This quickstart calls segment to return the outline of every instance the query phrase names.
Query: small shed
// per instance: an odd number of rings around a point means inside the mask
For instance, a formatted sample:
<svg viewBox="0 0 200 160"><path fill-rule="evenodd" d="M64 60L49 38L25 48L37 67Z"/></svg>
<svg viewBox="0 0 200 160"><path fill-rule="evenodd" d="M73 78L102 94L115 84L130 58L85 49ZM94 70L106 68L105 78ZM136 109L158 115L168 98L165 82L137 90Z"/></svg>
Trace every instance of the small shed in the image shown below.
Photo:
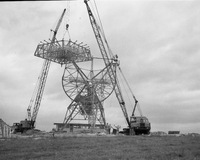
<svg viewBox="0 0 200 160"><path fill-rule="evenodd" d="M69 129L70 132L72 132L78 129L88 129L92 126L90 124L76 123L70 123L65 126L65 124L66 123L54 123L55 126L56 124L56 131L59 131L65 128L64 127L66 128L64 129ZM95 124L95 128L102 129L104 129L104 125L102 124Z"/></svg>
<svg viewBox="0 0 200 160"><path fill-rule="evenodd" d="M0 118L0 138L10 138L11 136L11 127L7 124Z"/></svg>
<svg viewBox="0 0 200 160"><path fill-rule="evenodd" d="M168 134L171 135L175 135L180 134L180 131L168 131Z"/></svg>

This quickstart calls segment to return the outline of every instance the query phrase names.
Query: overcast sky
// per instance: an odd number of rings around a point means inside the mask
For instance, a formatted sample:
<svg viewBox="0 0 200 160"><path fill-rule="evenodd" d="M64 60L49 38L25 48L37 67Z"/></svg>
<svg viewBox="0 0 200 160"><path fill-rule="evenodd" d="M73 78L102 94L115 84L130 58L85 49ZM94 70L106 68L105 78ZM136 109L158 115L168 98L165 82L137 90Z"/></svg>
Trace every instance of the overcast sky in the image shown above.
<svg viewBox="0 0 200 160"><path fill-rule="evenodd" d="M140 106L144 115L148 117L152 126L152 131L161 131L178 130L183 133L194 132L200 133L200 69L200 1L167 1L163 0L157 1L145 0L147 1L117 0L107 1L103 0L101 1L96 1L99 12L106 36L113 53L118 55L120 61L120 65L136 97L139 101ZM55 29L56 24L64 8L68 8L67 13L61 26L58 34L57 39L62 39L64 34L64 29L67 22L70 25L69 30L72 41L84 42L89 45L94 56L101 56L89 20L85 4L81 1L72 1L69 3L65 1L51 2L33 2L2 2L0 6L0 105L0 118L10 125L14 122L18 122L26 117L26 111L42 66L43 60L34 56L35 49L40 41L47 40L52 36L50 29ZM52 63L50 69L40 109L37 118L37 128L44 130L49 131L54 127L53 122L63 122L64 117L67 107L70 103L69 99L65 94L62 88L61 80L64 68L57 64ZM123 127L127 126L121 110L114 95L108 98L104 104L106 119L108 123L120 125ZM127 105L127 109L130 116L133 107L131 105ZM66 33L64 39L70 39ZM124 97L127 94L123 91Z"/></svg>

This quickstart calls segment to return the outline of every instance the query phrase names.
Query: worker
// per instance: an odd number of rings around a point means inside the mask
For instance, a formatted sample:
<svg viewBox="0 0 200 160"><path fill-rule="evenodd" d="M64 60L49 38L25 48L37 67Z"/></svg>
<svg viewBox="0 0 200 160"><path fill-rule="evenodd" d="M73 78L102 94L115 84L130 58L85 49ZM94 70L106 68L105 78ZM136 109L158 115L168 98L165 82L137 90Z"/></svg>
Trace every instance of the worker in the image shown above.
<svg viewBox="0 0 200 160"><path fill-rule="evenodd" d="M53 131L52 135L54 138L55 133Z"/></svg>
<svg viewBox="0 0 200 160"><path fill-rule="evenodd" d="M111 125L107 123L107 130L108 134L110 134L111 126Z"/></svg>
<svg viewBox="0 0 200 160"><path fill-rule="evenodd" d="M69 26L69 24L66 24L66 30L68 30Z"/></svg>
<svg viewBox="0 0 200 160"><path fill-rule="evenodd" d="M119 133L119 129L122 127L119 125L113 125L116 127L117 133L118 135Z"/></svg>

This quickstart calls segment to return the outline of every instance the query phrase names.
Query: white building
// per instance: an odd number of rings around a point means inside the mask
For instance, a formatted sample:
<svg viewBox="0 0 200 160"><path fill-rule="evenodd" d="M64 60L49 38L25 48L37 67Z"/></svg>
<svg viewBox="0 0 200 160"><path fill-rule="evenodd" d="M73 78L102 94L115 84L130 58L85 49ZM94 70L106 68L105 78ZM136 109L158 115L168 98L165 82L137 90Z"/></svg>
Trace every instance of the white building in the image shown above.
<svg viewBox="0 0 200 160"><path fill-rule="evenodd" d="M0 138L10 138L11 136L11 127L5 123L1 118L0 121Z"/></svg>

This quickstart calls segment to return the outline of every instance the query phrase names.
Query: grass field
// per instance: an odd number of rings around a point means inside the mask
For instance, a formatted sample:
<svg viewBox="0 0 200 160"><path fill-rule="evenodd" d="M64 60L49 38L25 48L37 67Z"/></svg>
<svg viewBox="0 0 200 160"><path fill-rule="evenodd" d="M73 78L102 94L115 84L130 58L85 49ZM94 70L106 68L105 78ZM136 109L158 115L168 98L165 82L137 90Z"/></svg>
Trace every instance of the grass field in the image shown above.
<svg viewBox="0 0 200 160"><path fill-rule="evenodd" d="M107 160L123 159L128 160L177 160L181 159L188 160L200 160L200 137L184 136L179 137L171 136L86 136L72 136L68 137L52 137L22 138L0 139L0 160L14 160L18 159L27 160L31 159L44 160L56 160L67 159L71 160L75 159L82 160L94 160L98 159Z"/></svg>

